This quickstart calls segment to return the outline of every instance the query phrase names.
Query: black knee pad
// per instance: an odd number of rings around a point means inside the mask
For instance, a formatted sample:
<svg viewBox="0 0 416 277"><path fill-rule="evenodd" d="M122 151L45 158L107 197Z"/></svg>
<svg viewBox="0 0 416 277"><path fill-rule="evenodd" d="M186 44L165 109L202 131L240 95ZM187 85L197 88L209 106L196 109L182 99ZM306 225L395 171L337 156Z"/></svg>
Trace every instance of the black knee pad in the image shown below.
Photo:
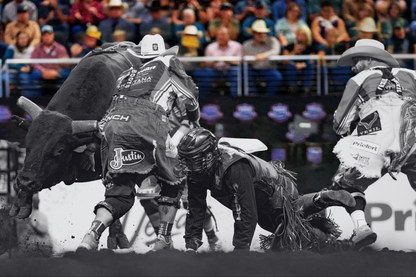
<svg viewBox="0 0 416 277"><path fill-rule="evenodd" d="M134 203L134 194L132 194L128 196L108 196L105 200L100 202L95 206L94 213L96 213L97 209L102 207L107 209L112 215L114 220L118 219L127 213L132 207Z"/></svg>
<svg viewBox="0 0 416 277"><path fill-rule="evenodd" d="M158 208L159 206L157 200L154 198L150 199L141 199L140 202L142 206L143 207L146 214L149 215L153 214L158 213Z"/></svg>

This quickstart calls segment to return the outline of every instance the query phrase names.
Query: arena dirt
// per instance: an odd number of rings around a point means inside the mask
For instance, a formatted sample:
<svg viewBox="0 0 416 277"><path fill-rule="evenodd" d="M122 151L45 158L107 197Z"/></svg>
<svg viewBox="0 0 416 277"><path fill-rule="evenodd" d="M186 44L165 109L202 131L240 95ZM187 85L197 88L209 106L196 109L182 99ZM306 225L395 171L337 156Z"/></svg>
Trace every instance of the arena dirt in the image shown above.
<svg viewBox="0 0 416 277"><path fill-rule="evenodd" d="M0 276L7 276L415 276L416 270L416 254L412 253L383 250L383 251L342 252L333 254L322 255L305 251L293 252L266 253L252 252L206 253L198 254L173 250L168 251L152 252L146 254L126 253L122 254L113 252L108 249L95 252L70 252L59 258L24 258L26 257L4 259L0 261Z"/></svg>

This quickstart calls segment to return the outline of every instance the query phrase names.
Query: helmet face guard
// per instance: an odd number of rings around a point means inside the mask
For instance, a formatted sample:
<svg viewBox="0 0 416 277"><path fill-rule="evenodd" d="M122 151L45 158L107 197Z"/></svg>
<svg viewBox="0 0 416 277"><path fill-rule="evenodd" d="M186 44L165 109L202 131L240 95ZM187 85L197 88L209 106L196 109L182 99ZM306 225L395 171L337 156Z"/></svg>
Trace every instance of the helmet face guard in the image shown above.
<svg viewBox="0 0 416 277"><path fill-rule="evenodd" d="M194 180L199 180L211 172L211 170L219 157L219 152L217 146L217 138L209 131L202 128L192 129L186 136L185 134L178 146L179 162L190 178Z"/></svg>

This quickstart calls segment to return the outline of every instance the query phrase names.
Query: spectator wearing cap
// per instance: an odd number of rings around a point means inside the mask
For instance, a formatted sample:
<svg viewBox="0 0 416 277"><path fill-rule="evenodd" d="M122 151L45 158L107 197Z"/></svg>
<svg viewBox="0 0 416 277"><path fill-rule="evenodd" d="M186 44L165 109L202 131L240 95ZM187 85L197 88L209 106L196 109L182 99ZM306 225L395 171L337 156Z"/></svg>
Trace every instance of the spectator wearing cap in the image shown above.
<svg viewBox="0 0 416 277"><path fill-rule="evenodd" d="M235 62L228 61L204 62L204 68L195 71L194 76L195 80L199 87L200 93L200 97L206 96L215 90L216 82L221 79L225 79L225 83L230 83L230 94L236 96L238 87L237 76L237 67ZM229 29L223 26L219 28L219 29L216 35L216 41L209 44L205 50L205 56L208 57L234 56L241 57L242 55L242 46L239 42L231 40L230 37Z"/></svg>
<svg viewBox="0 0 416 277"><path fill-rule="evenodd" d="M41 30L42 33L41 38L41 43L37 45L32 53L31 58L34 59L49 59L70 58L65 47L54 40L54 32L53 27L49 25L44 25ZM62 84L66 79L68 77L71 70L68 65L62 64L53 64L43 63L41 64L32 64L33 70L29 75L27 81L27 85L36 83L40 84L40 80L46 80L55 81L54 84Z"/></svg>
<svg viewBox="0 0 416 277"><path fill-rule="evenodd" d="M83 57L91 51L95 49L100 47L102 43L101 40L101 33L96 26L92 25L87 28L85 35L83 36L83 40L82 44L76 43L73 44L70 49L71 57L74 58L81 58Z"/></svg>
<svg viewBox="0 0 416 277"><path fill-rule="evenodd" d="M255 61L249 61L249 79L256 82L256 86L250 87L250 92L258 93L262 93L267 90L267 94L273 94L277 92L282 80L282 75L277 69L277 63L269 60L269 57L273 55L279 55L282 47L276 37L266 35L271 31L269 30L263 20L258 20L253 23L250 31L253 35L253 38L248 40L243 43L243 56L255 56ZM260 90L258 87L260 85Z"/></svg>
<svg viewBox="0 0 416 277"><path fill-rule="evenodd" d="M102 35L102 39L103 43L110 42L114 42L113 35L114 31L118 30L122 30L126 32L126 40L131 41L136 41L135 34L136 34L135 29L135 25L126 19L122 17L125 12L127 8L127 4L124 3L120 0L110 0L110 2L105 5L105 11L108 17L99 23L98 28Z"/></svg>
<svg viewBox="0 0 416 277"><path fill-rule="evenodd" d="M192 0L184 0L177 4L173 10L171 19L174 24L178 25L183 24L183 10L188 9L190 9L194 10L196 21L197 22L204 26L205 26L209 23L208 18L206 11L206 7L201 4L202 1ZM177 2L176 0L175 3Z"/></svg>
<svg viewBox="0 0 416 277"><path fill-rule="evenodd" d="M255 11L255 6L256 0L244 0L242 1L238 1L235 5L233 12L235 17L239 22L243 22L246 17L249 16L254 15ZM267 6L267 15L268 17L271 13L271 7L270 0L264 0Z"/></svg>
<svg viewBox="0 0 416 277"><path fill-rule="evenodd" d="M406 33L408 30L409 24L408 20L402 17L402 11L399 3L395 1L388 6L387 16L380 20L378 20L379 39L386 45L391 44L391 39L393 34L393 30L396 25L399 25L405 28Z"/></svg>
<svg viewBox="0 0 416 277"><path fill-rule="evenodd" d="M2 13L2 15L1 22L5 24L6 25L11 22L13 22L17 20L17 8L20 4L24 4L28 6L27 11L29 15L29 20L32 21L37 22L38 16L38 9L36 5L31 1L27 0L12 0L4 6Z"/></svg>
<svg viewBox="0 0 416 277"><path fill-rule="evenodd" d="M17 8L17 17L16 21L11 22L6 25L4 36L5 43L9 45L11 44L15 44L16 40L16 36L19 31L23 31L28 34L29 38L31 41L30 45L35 46L39 44L41 35L40 28L37 22L29 20L29 5L22 3Z"/></svg>
<svg viewBox="0 0 416 277"><path fill-rule="evenodd" d="M147 10L146 6L149 1L150 0L143 0L145 1L139 0L126 0L127 8L126 12L125 12L123 17L130 21L131 22L137 25L138 28L138 24L140 24L144 18L150 18L150 14L148 8Z"/></svg>
<svg viewBox="0 0 416 277"><path fill-rule="evenodd" d="M294 3L295 3L299 6L301 17L300 17L303 21L307 22L307 5L305 1L303 0L278 0L272 3L272 9L274 23L281 19L287 16L286 12L289 4Z"/></svg>
<svg viewBox="0 0 416 277"><path fill-rule="evenodd" d="M82 39L82 37L86 30L89 25L93 25L98 26L99 23L106 18L103 6L101 2L96 0L80 0L73 4L70 10L69 21L71 27L71 31L72 41L77 42Z"/></svg>
<svg viewBox="0 0 416 277"><path fill-rule="evenodd" d="M54 0L44 0L40 2L38 10L38 23L41 28L45 25L49 25L54 28L55 38L56 41L65 46L67 46L69 41L70 32L69 19L69 15L70 5L64 1Z"/></svg>
<svg viewBox="0 0 416 277"><path fill-rule="evenodd" d="M285 11L285 16L277 21L274 27L276 36L283 47L295 43L296 37L296 30L301 27L304 26L309 29L309 27L305 21L301 17L301 10L298 4L292 2L287 5L286 13Z"/></svg>
<svg viewBox="0 0 416 277"><path fill-rule="evenodd" d="M198 45L197 50L202 50L205 46L206 42L205 35L205 28L200 24L195 21L196 19L194 10L190 9L187 9L183 10L183 24L174 24L173 29L174 27L174 33L173 31L174 36L173 38L176 44L180 44L181 40L182 42L182 37L187 26L194 26L196 30L196 34L198 41ZM194 30L194 28L188 28L188 30Z"/></svg>
<svg viewBox="0 0 416 277"><path fill-rule="evenodd" d="M171 44L170 43L172 39L172 25L169 17L165 16L162 10L161 2L156 0L152 0L147 7L149 10L151 16L149 20L143 21L140 25L140 33L141 37L146 36L144 35L150 34L151 29L155 27L161 29L161 35L167 43Z"/></svg>
<svg viewBox="0 0 416 277"><path fill-rule="evenodd" d="M260 1L256 1L254 15L253 15L246 17L242 23L241 28L241 41L245 41L254 37L252 35L248 33L248 31L251 27L254 21L261 19L266 23L266 27L270 29L269 36L274 36L275 32L274 31L274 21L269 18L268 17L267 6L266 1L262 0Z"/></svg>
<svg viewBox="0 0 416 277"><path fill-rule="evenodd" d="M233 13L233 8L231 4L227 2L226 2L222 4L220 9L221 13L220 14L220 18L215 19L210 22L208 28L208 34L211 39L215 40L218 29L222 26L223 26L229 29L230 37L231 40L237 40L240 33L240 22L236 19L234 18Z"/></svg>
<svg viewBox="0 0 416 277"><path fill-rule="evenodd" d="M406 36L406 32L404 27L398 22L396 22L396 24L393 28L393 34L391 38L391 44L387 45L387 49L390 53L395 54L409 54L409 53L413 54L414 52L413 46L410 39ZM414 60L405 60L399 59L398 61L401 67L410 69L414 70Z"/></svg>

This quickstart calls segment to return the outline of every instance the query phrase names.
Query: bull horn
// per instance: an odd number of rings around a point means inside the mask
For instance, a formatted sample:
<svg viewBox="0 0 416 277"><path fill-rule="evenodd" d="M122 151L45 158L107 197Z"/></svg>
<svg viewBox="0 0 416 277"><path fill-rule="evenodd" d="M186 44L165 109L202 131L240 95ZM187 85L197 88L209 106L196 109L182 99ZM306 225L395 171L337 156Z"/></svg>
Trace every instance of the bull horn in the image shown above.
<svg viewBox="0 0 416 277"><path fill-rule="evenodd" d="M98 129L98 122L95 120L75 120L77 121L72 121L72 132L75 136L75 134L88 132L97 131Z"/></svg>
<svg viewBox="0 0 416 277"><path fill-rule="evenodd" d="M27 98L23 96L21 96L17 101L17 105L27 113L32 119L33 120L38 117L42 110L39 106Z"/></svg>

